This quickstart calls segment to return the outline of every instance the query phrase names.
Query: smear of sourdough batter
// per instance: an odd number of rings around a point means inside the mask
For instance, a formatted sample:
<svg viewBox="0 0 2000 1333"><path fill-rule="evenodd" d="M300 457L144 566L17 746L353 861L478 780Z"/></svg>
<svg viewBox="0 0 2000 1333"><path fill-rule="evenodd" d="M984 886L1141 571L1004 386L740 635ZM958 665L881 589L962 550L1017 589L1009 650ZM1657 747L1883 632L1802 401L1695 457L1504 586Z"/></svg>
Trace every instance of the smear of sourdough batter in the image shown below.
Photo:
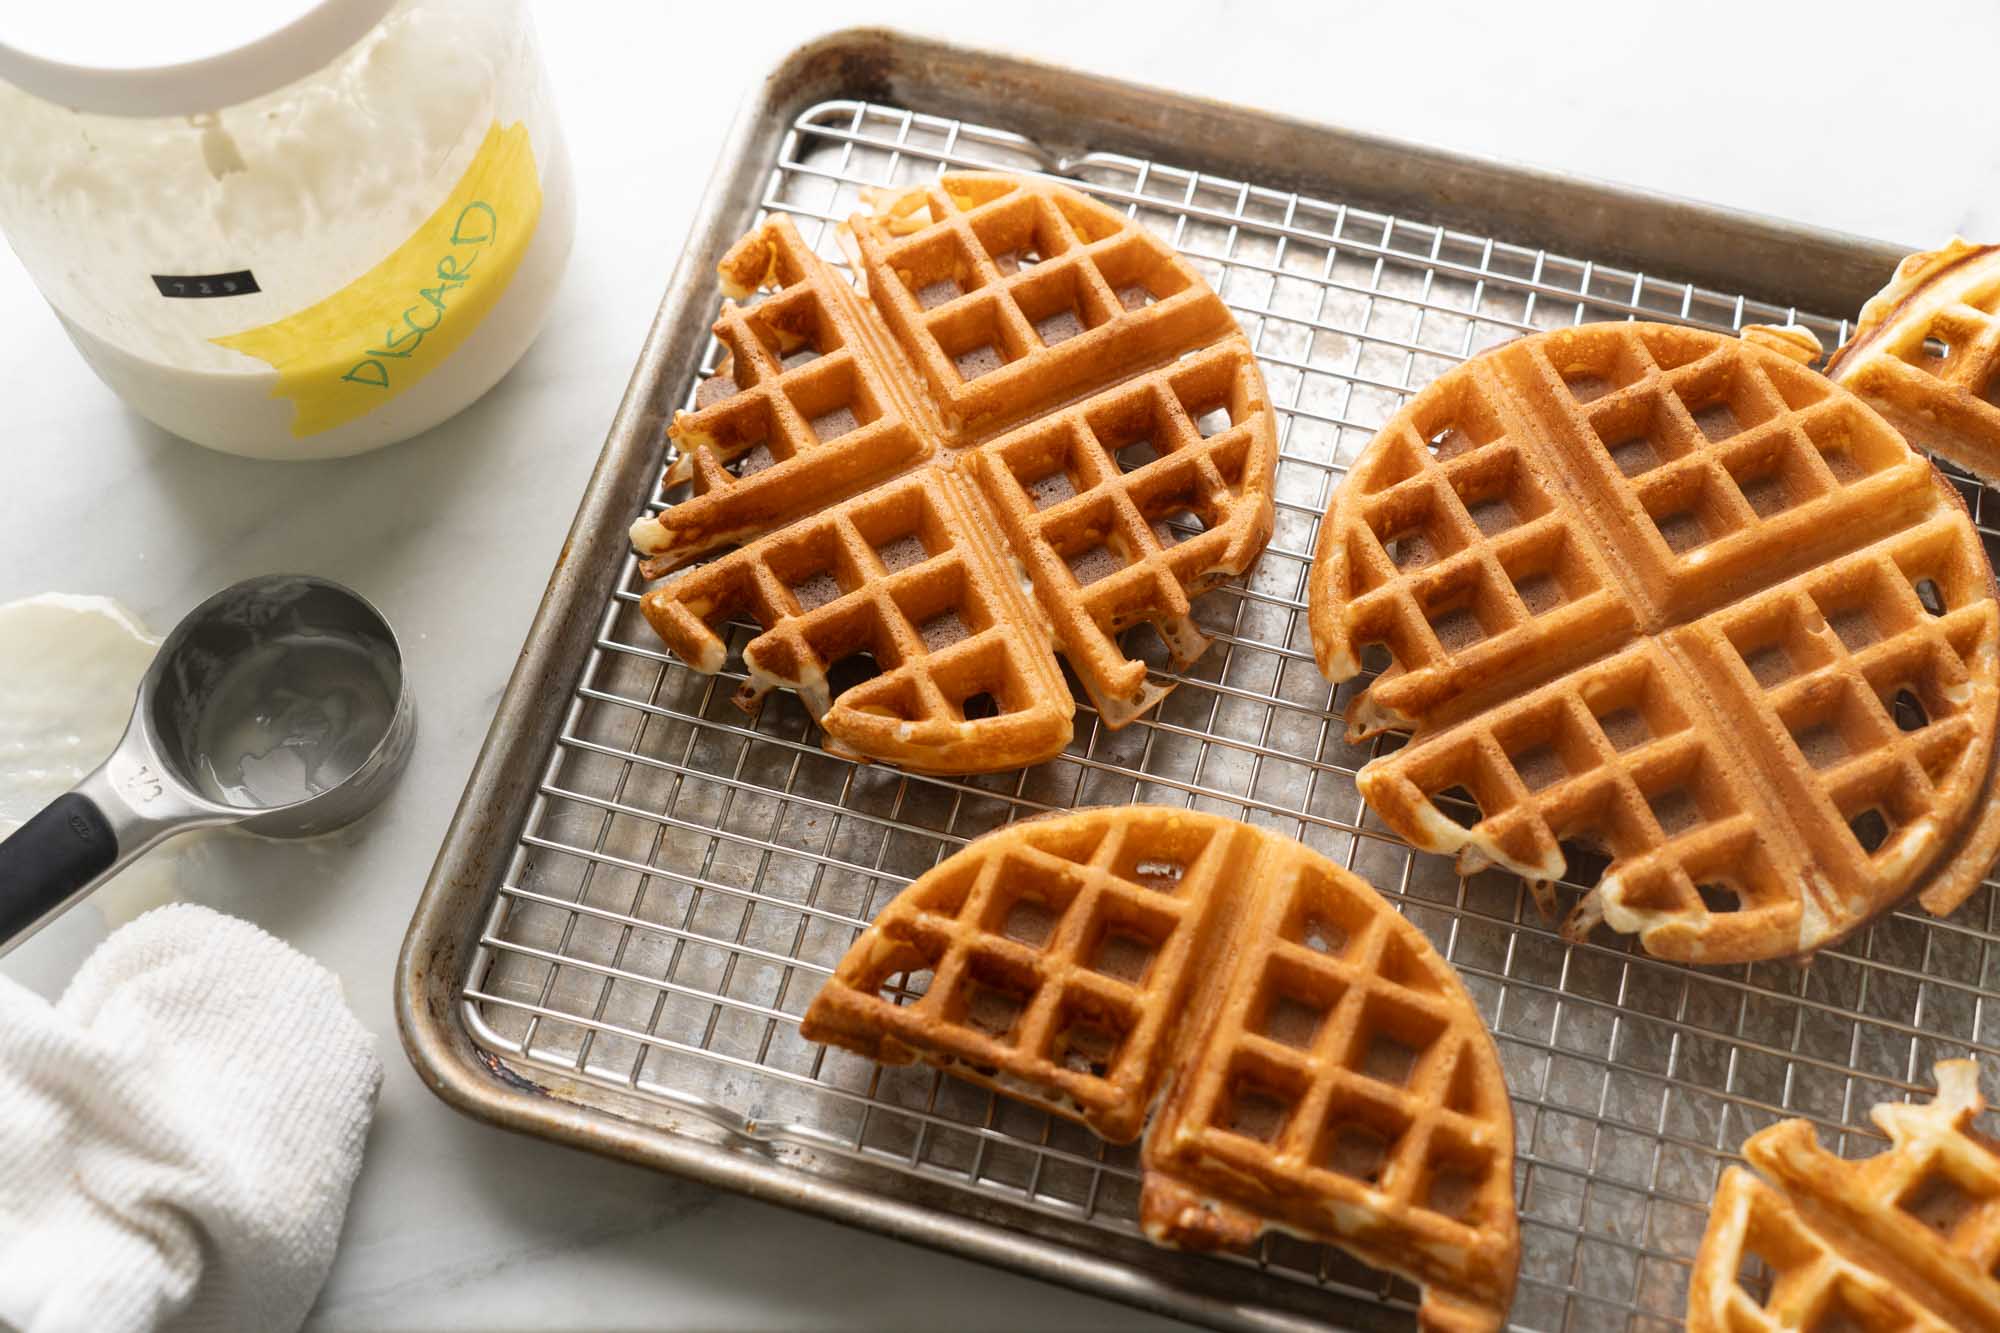
<svg viewBox="0 0 2000 1333"><path fill-rule="evenodd" d="M111 752L123 733L140 682L160 643L134 615L110 598L50 593L0 605L0 838L89 773ZM179 897L179 873L187 845L201 835L184 835L152 851L106 883L89 899L111 929L157 905Z"/></svg>

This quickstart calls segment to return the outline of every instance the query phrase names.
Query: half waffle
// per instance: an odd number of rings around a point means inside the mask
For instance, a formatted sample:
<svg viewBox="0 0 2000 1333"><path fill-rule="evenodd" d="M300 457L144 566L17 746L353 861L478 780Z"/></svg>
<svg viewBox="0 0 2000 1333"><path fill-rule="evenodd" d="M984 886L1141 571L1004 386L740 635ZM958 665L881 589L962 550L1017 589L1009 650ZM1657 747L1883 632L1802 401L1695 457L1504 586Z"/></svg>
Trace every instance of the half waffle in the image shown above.
<svg viewBox="0 0 2000 1333"><path fill-rule="evenodd" d="M1875 407L1917 447L1930 450L1988 479L2000 480L2000 245L1976 246L1956 238L1939 251L1914 254L1904 260L1888 286L1865 304L1851 339L1838 350L1827 366L1827 374Z"/></svg>
<svg viewBox="0 0 2000 1333"><path fill-rule="evenodd" d="M1453 369L1414 398L1358 458L1323 525L1311 585L1311 621L1318 664L1336 682L1358 675L1372 649L1382 672L1348 707L1351 739L1391 727L1416 731L1411 743L1364 766L1357 785L1379 816L1418 847L1457 855L1464 874L1495 864L1526 877L1546 912L1579 851L1610 862L1564 925L1576 937L1603 920L1659 956L1721 964L1805 953L1837 940L1920 884L1932 912L1949 912L1972 891L2000 848L2000 811L1991 794L2000 638L1992 570L1958 493L1862 401L1783 355L1730 337L1662 324L1585 325L1515 341Z"/></svg>
<svg viewBox="0 0 2000 1333"><path fill-rule="evenodd" d="M1887 1149L1863 1160L1845 1160L1819 1147L1809 1122L1790 1119L1758 1132L1743 1143L1744 1155L1770 1183L1737 1166L1726 1171L1692 1273L1687 1314L1689 1333L1939 1333L2000 1327L2000 1147L1971 1126L1983 1107L1976 1063L1957 1059L1936 1064L1937 1098L1929 1104L1877 1104L1871 1116L1892 1141ZM1745 1287L1744 1278L1769 1288L1766 1296Z"/></svg>
<svg viewBox="0 0 2000 1333"><path fill-rule="evenodd" d="M1364 882L1293 841L1219 816L1137 805L1034 819L981 837L901 892L852 946L801 1022L802 1034L891 1064L922 1060L1082 1122L1114 1142L1131 1142L1164 1092L1142 1153L1141 1224L1154 1243L1195 1248L1247 1245L1272 1228L1331 1243L1423 1285L1422 1327L1438 1330L1497 1330L1510 1306L1518 1259L1511 1110L1496 1051L1457 976L1422 934Z"/></svg>
<svg viewBox="0 0 2000 1333"><path fill-rule="evenodd" d="M1123 630L1150 621L1181 669L1207 647L1192 618L1190 599L1249 568L1271 533L1275 422L1250 346L1219 299L1173 250L1119 213L1063 187L1003 175L961 174L888 196L851 226L865 290L859 293L805 246L786 217L774 217L731 249L719 268L728 301L714 330L729 356L668 431L681 452L664 481L691 494L632 528L648 579L706 560L643 595L642 611L669 647L700 671L726 666L725 624L746 617L762 628L743 651L746 711L779 685L799 692L833 752L925 772L993 772L1053 757L1071 738L1074 703L1053 655L1063 654L1110 727L1126 725L1168 692L1119 642Z"/></svg>

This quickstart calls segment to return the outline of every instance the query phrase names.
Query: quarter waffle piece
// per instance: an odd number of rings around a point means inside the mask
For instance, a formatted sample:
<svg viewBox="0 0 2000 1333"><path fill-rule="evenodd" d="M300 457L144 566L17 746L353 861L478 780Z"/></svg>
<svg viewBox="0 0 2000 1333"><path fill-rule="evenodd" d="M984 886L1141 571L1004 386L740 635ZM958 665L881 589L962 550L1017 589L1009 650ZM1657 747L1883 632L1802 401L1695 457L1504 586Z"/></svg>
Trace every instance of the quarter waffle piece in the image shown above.
<svg viewBox="0 0 2000 1333"><path fill-rule="evenodd" d="M1390 728L1415 732L1409 743L1364 765L1356 782L1377 815L1420 849L1456 855L1462 874L1497 865L1525 877L1546 913L1580 852L1606 867L1564 922L1573 938L1604 921L1662 958L1722 964L1806 953L1836 941L1917 887L1932 912L1950 912L1974 889L2000 849L2000 806L1992 798L1996 703L2000 703L2000 620L1991 568L1959 494L1868 405L1785 355L1721 334L1656 324L1608 322L1523 338L1452 369L1406 404L1357 459L1322 526L1311 582L1310 621L1318 664L1336 682L1381 668L1347 708L1350 739Z"/></svg>
<svg viewBox="0 0 2000 1333"><path fill-rule="evenodd" d="M642 611L667 645L701 672L724 669L726 623L747 617L762 629L742 652L747 681L735 701L749 711L775 686L797 691L835 753L923 772L992 772L1052 758L1071 740L1075 705L1054 655L1062 654L1111 728L1128 724L1168 692L1118 641L1130 626L1152 622L1180 670L1206 649L1190 600L1251 566L1271 533L1275 422L1252 350L1219 298L1171 248L1119 213L1059 185L971 172L886 196L851 224L861 292L806 247L787 218L776 216L736 244L719 266L728 300L714 329L728 356L667 433L680 451L664 480L688 496L632 527L647 579L683 571L642 596Z"/></svg>
<svg viewBox="0 0 2000 1333"><path fill-rule="evenodd" d="M1692 1273L1686 1322L1690 1333L1949 1333L2000 1328L2000 1147L1971 1125L1984 1106L1975 1062L1955 1059L1935 1065L1938 1094L1930 1104L1877 1104L1871 1116L1892 1141L1887 1149L1863 1160L1845 1160L1820 1147L1809 1122L1789 1119L1747 1138L1742 1151L1765 1179L1740 1166L1726 1170ZM1743 1278L1769 1280L1768 1296L1761 1297L1743 1284Z"/></svg>
<svg viewBox="0 0 2000 1333"><path fill-rule="evenodd" d="M1114 1143L1134 1140L1162 1095L1142 1152L1141 1226L1154 1243L1196 1249L1248 1245L1268 1229L1328 1242L1422 1285L1421 1327L1454 1333L1499 1329L1510 1306L1518 1261L1511 1106L1495 1049L1459 979L1425 937L1365 882L1290 839L1212 814L1134 805L1034 819L984 835L903 890L856 941L803 1017L802 1034L890 1064L922 1060L1085 1124Z"/></svg>
<svg viewBox="0 0 2000 1333"><path fill-rule="evenodd" d="M1917 447L1928 449L1989 480L2000 480L2000 245L1974 245L1956 237L1941 250L1908 255L1886 287L1864 305L1853 334L1828 363L1827 374L1872 405Z"/></svg>

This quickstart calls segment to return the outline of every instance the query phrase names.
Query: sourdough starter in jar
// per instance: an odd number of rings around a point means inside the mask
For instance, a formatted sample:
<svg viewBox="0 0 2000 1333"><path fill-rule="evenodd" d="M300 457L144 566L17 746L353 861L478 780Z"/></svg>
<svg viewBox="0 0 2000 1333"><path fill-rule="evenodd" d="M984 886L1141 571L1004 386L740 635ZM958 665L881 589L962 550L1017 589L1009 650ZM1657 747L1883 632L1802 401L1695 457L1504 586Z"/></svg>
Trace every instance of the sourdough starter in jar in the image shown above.
<svg viewBox="0 0 2000 1333"><path fill-rule="evenodd" d="M64 0L0 10L0 227L92 369L134 409L168 430L209 447L257 457L305 459L345 455L397 442L444 420L490 388L534 341L550 306L574 236L569 165L523 0L205 0L199 5L133 5L124 0Z"/></svg>

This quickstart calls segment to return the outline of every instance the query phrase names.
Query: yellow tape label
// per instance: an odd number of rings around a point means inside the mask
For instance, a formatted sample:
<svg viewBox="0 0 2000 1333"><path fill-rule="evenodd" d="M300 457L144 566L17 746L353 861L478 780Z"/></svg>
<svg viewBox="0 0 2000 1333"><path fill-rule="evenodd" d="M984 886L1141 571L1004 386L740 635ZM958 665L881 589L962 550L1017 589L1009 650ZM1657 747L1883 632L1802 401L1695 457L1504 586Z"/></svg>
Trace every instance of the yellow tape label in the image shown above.
<svg viewBox="0 0 2000 1333"><path fill-rule="evenodd" d="M489 314L515 274L537 227L542 202L540 183L525 124L502 128L496 121L449 198L400 247L365 274L323 300L275 322L213 340L218 344L268 362L279 374L273 395L294 401L293 436L300 439L346 424L396 398L441 364Z"/></svg>

